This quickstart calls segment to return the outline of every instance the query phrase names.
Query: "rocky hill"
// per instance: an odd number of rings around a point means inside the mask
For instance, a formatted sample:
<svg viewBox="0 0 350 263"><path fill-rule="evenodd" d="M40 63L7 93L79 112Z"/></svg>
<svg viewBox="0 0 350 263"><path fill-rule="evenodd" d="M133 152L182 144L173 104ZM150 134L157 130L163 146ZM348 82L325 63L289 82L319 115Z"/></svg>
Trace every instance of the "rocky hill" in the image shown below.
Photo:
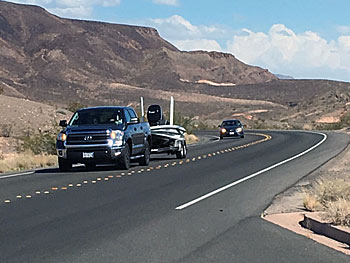
<svg viewBox="0 0 350 263"><path fill-rule="evenodd" d="M217 52L183 52L160 37L154 28L65 19L55 16L36 6L16 4L0 1L0 92L7 96L23 98L52 105L56 107L64 107L73 102L78 102L84 105L132 105L136 107L140 96L144 96L146 104L158 103L167 107L171 96L175 97L177 111L200 120L211 120L213 125L225 118L239 117L250 126L286 128L315 128L319 123L336 122L350 110L350 83L325 80L280 80L266 69L247 65L236 59L233 55Z"/></svg>
<svg viewBox="0 0 350 263"><path fill-rule="evenodd" d="M59 101L63 103L67 100L84 100L96 103L103 102L104 95L110 98L108 87L113 83L126 84L150 89L175 90L184 90L199 81L209 81L223 83L240 84L257 83L275 80L275 76L266 70L244 64L236 59L231 55L214 52L182 52L159 36L158 32L154 28L65 19L59 18L36 6L22 5L0 1L0 84L8 95L22 96L41 101Z"/></svg>

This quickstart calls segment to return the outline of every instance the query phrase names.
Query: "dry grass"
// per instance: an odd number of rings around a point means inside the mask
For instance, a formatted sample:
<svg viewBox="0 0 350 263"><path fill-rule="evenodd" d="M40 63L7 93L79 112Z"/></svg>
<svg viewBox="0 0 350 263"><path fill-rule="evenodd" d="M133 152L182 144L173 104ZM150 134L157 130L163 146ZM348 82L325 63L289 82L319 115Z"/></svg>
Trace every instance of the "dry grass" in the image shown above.
<svg viewBox="0 0 350 263"><path fill-rule="evenodd" d="M4 157L0 161L0 173L3 172L13 171L26 170L45 167L53 166L57 165L57 156L53 155L34 155L33 153L29 152L24 152L26 153L14 154Z"/></svg>
<svg viewBox="0 0 350 263"><path fill-rule="evenodd" d="M326 215L326 219L337 225L341 225L350 226L350 182L344 179L340 178L324 178L317 181L309 192L305 194L304 203L305 208L311 211L324 211Z"/></svg>
<svg viewBox="0 0 350 263"><path fill-rule="evenodd" d="M322 209L322 206L315 196L310 194L306 193L304 198L303 200L303 204L305 208L309 211L317 211Z"/></svg>
<svg viewBox="0 0 350 263"><path fill-rule="evenodd" d="M186 143L189 144L191 144L199 141L199 138L193 134L185 134Z"/></svg>
<svg viewBox="0 0 350 263"><path fill-rule="evenodd" d="M343 199L339 199L339 200L333 202L329 202L327 205L326 211L327 211L326 215L326 219L330 220L332 222L336 225L339 225L350 226L350 200Z"/></svg>

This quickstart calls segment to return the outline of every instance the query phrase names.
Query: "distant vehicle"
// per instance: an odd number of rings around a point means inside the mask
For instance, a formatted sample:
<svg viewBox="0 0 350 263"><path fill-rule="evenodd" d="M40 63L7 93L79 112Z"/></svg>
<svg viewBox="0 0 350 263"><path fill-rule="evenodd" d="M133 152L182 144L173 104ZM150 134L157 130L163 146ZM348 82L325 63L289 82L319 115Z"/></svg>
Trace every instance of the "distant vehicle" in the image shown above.
<svg viewBox="0 0 350 263"><path fill-rule="evenodd" d="M244 130L243 125L239 120L235 119L231 120L225 120L219 125L220 131L220 139L222 139L225 137L237 137L244 138Z"/></svg>
<svg viewBox="0 0 350 263"><path fill-rule="evenodd" d="M137 161L142 165L148 165L150 161L151 133L148 122L140 122L133 108L129 107L92 107L80 109L76 112L68 123L64 120L60 122L60 126L65 128L58 134L56 144L59 167L60 171L69 171L74 163L83 163L88 169L92 169L98 164L114 164L123 169L129 169L131 160Z"/></svg>

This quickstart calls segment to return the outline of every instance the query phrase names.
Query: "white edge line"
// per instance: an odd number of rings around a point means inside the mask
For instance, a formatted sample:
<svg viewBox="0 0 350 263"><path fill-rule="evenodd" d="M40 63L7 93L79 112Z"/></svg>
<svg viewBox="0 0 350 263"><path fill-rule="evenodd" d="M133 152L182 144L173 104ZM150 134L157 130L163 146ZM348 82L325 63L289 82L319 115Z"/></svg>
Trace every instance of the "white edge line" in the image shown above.
<svg viewBox="0 0 350 263"><path fill-rule="evenodd" d="M284 164L300 157L306 154L319 146L326 141L327 137L327 135L323 133L313 132L308 132L311 133L318 134L323 136L324 138L319 142L310 148L306 150L305 151L285 160L275 164L248 176L238 180L220 188L206 194L202 196L187 203L181 205L175 208L177 210L181 210L186 208L192 205L210 197L221 192L225 190L255 177L270 170L275 168Z"/></svg>
<svg viewBox="0 0 350 263"><path fill-rule="evenodd" d="M14 174L3 176L0 177L0 179L4 179L14 177L25 175L34 174L34 173L32 170L31 172L27 172L23 173Z"/></svg>

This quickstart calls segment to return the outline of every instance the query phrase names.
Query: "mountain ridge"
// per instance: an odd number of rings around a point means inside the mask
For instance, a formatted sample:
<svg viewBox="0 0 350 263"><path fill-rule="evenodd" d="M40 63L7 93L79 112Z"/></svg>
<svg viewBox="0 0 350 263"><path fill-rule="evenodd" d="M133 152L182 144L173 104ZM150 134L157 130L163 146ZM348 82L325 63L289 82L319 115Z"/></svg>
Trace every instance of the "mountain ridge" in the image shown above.
<svg viewBox="0 0 350 263"><path fill-rule="evenodd" d="M215 82L227 82L237 84L249 84L276 80L275 76L267 70L245 64L237 60L233 55L216 52L206 52L202 51L188 52L181 51L161 37L156 29L147 27L124 25L92 21L67 19L58 17L37 6L16 4L2 1L0 5L0 40L2 44L0 56L0 83L8 95L14 95L19 92L24 96L36 100L61 100L57 93L61 91L63 96L68 96L73 99L85 99L80 95L88 92L97 94L93 97L98 98L98 91L113 83L117 83L166 90L186 90L199 80L203 79ZM185 84L181 79L190 80Z"/></svg>

